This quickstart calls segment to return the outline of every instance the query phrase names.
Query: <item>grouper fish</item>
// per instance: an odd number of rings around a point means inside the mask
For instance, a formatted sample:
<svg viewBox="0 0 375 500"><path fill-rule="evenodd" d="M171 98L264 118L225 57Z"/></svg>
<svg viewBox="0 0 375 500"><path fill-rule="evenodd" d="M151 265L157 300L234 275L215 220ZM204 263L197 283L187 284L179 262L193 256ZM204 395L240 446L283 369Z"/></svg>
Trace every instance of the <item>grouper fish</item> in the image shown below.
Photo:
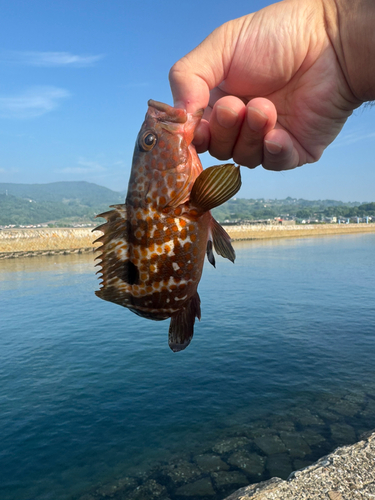
<svg viewBox="0 0 375 500"><path fill-rule="evenodd" d="M222 204L236 194L241 185L240 168L230 164L210 167L204 170L192 142L195 130L201 119L203 110L193 114L150 99L147 113L136 141L131 172L125 204L113 205L110 211L97 216L105 218L107 222L95 229L102 231L103 235L95 241L101 242L99 261L101 279L100 290L95 292L98 297L125 307L140 316L154 320L171 318L169 332L169 347L176 352L187 348L193 336L195 318L201 318L200 301L197 289L201 277L205 254L211 264L215 265L213 250L234 262L235 253L227 233L213 217L210 210Z"/></svg>

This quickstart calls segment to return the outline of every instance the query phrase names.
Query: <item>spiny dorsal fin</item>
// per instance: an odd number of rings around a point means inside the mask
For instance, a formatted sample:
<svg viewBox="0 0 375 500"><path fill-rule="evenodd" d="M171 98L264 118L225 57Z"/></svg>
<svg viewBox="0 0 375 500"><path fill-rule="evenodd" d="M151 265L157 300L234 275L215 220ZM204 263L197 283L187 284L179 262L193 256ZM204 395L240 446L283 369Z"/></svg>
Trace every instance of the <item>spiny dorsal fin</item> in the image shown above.
<svg viewBox="0 0 375 500"><path fill-rule="evenodd" d="M176 315L171 317L169 332L169 346L174 353L185 349L190 343L193 336L195 319L196 317L200 320L201 315L200 306L200 299L198 293L196 292L187 303Z"/></svg>
<svg viewBox="0 0 375 500"><path fill-rule="evenodd" d="M190 203L201 212L206 212L224 203L237 193L241 186L241 182L240 167L233 164L225 164L218 166L213 166L206 169L198 176L193 186L190 197Z"/></svg>
<svg viewBox="0 0 375 500"><path fill-rule="evenodd" d="M103 299L102 295L114 276L124 275L124 264L128 257L128 226L125 205L116 205L109 211L96 216L104 218L108 221L93 230L94 231L101 231L103 234L93 242L100 242L103 244L95 250L102 252L96 259L101 261L96 265L101 267L97 274L102 274L101 290L95 293ZM134 273L130 273L132 277Z"/></svg>
<svg viewBox="0 0 375 500"><path fill-rule="evenodd" d="M223 257L228 259L234 262L235 258L235 252L232 246L230 238L228 234L220 224L212 217L212 224L211 231L213 240L213 244L216 252Z"/></svg>

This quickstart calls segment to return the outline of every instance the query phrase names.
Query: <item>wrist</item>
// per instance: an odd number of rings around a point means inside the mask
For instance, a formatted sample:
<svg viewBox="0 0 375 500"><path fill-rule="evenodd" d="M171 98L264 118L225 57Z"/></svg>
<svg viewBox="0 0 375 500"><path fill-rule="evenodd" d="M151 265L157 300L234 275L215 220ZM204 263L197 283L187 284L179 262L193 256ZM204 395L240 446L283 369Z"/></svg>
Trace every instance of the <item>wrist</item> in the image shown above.
<svg viewBox="0 0 375 500"><path fill-rule="evenodd" d="M375 5L374 0L323 0L327 33L335 50L340 65L349 87L356 99L363 103L375 99Z"/></svg>

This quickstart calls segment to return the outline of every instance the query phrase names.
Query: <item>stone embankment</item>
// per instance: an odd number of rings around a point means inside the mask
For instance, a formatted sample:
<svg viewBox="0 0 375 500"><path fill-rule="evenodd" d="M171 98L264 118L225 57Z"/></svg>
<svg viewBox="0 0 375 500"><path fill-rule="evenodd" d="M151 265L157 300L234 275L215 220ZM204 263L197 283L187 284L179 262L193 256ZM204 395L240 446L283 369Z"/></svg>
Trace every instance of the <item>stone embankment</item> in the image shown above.
<svg viewBox="0 0 375 500"><path fill-rule="evenodd" d="M41 255L47 255L88 252L100 244L93 245L93 242L101 233L93 233L91 228L44 228L42 229L13 229L0 231L0 259ZM350 234L375 232L375 224L320 224L314 225L233 225L224 227L234 241L285 238L302 238L314 236Z"/></svg>
<svg viewBox="0 0 375 500"><path fill-rule="evenodd" d="M100 244L93 245L93 242L101 233L93 233L91 229L87 228L44 228L42 229L20 229L4 230L0 231L0 259L20 257L28 257L42 255L50 255L92 252L95 247Z"/></svg>
<svg viewBox="0 0 375 500"><path fill-rule="evenodd" d="M375 431L363 440L352 445L338 448L332 453L320 459L316 463L301 470L292 473L290 477L286 480L275 477L267 481L242 488L229 496L226 500L331 500L362 500L375 498Z"/></svg>
<svg viewBox="0 0 375 500"><path fill-rule="evenodd" d="M305 237L331 235L337 235L361 233L375 232L375 224L369 224L361 223L359 224L317 224L295 225L267 225L263 224L255 225L237 225L225 226L226 231L228 232L233 241L240 240L251 240L260 239Z"/></svg>

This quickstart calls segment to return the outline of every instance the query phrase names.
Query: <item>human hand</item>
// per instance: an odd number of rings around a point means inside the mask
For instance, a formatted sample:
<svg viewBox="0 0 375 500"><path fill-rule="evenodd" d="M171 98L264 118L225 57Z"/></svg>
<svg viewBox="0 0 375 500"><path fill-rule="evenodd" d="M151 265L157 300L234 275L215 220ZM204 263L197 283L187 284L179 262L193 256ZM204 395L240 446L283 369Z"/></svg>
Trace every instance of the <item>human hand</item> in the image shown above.
<svg viewBox="0 0 375 500"><path fill-rule="evenodd" d="M198 152L208 151L221 161L231 158L238 164L252 168L260 164L268 170L285 170L317 161L325 149L335 138L354 109L362 103L354 94L348 83L346 71L340 64L338 56L327 31L327 6L318 0L285 0L260 11L229 22L221 26L208 36L200 45L175 64L170 71L170 80L175 106L185 108L190 112L205 108L203 119L196 133L194 142Z"/></svg>

